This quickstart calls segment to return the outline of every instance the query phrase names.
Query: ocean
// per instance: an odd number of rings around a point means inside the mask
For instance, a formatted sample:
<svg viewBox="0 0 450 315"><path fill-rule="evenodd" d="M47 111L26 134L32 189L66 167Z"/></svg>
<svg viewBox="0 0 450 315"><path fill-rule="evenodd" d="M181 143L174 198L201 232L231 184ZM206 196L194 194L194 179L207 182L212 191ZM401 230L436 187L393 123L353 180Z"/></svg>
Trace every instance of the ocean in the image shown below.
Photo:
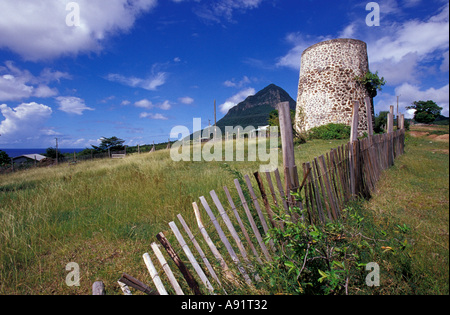
<svg viewBox="0 0 450 315"><path fill-rule="evenodd" d="M28 154L43 154L46 152L46 148L34 149L33 148L29 149L1 149L0 147L0 151L3 151L7 153L10 158L12 158L23 155ZM84 148L58 148L59 152L64 153L62 154L68 153L79 152L84 150Z"/></svg>

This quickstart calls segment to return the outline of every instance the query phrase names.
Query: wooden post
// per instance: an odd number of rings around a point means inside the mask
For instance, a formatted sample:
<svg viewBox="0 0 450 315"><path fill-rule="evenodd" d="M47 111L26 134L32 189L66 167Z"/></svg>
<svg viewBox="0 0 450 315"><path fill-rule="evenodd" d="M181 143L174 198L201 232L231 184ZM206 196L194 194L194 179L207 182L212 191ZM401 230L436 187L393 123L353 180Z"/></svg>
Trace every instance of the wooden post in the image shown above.
<svg viewBox="0 0 450 315"><path fill-rule="evenodd" d="M399 129L403 129L405 128L404 125L404 114L400 114L399 121Z"/></svg>
<svg viewBox="0 0 450 315"><path fill-rule="evenodd" d="M367 119L368 131L368 135L371 143L371 139L373 135L373 129L372 112L371 99L370 97L366 97L365 100L366 109Z"/></svg>
<svg viewBox="0 0 450 315"><path fill-rule="evenodd" d="M359 101L354 101L352 112L352 122L351 129L350 142L356 141L358 137L358 133L359 113L359 105L360 105Z"/></svg>
<svg viewBox="0 0 450 315"><path fill-rule="evenodd" d="M286 194L290 196L290 191L297 191L299 184L298 175L296 169L294 151L293 142L292 121L291 123L289 103L287 102L282 102L278 104L280 131L282 145L283 161L285 178ZM288 201L292 203L292 200L288 200Z"/></svg>
<svg viewBox="0 0 450 315"><path fill-rule="evenodd" d="M394 106L391 105L390 107L390 111L388 115L388 132L389 134L393 132L394 116Z"/></svg>

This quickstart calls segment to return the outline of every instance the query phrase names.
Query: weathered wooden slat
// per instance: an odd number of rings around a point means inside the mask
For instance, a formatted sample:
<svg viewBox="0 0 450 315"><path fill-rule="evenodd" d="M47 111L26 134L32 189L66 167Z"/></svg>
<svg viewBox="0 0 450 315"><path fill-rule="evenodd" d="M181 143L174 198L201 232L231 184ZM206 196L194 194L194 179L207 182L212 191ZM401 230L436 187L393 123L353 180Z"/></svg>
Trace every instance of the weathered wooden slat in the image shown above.
<svg viewBox="0 0 450 315"><path fill-rule="evenodd" d="M219 199L215 191L213 189L210 193L214 203L216 206L219 212L219 214L226 225L240 252L243 258L249 263L247 252L240 239L237 232L234 227L222 204Z"/></svg>
<svg viewBox="0 0 450 315"><path fill-rule="evenodd" d="M242 205L247 216L247 218L252 228L254 234L267 261L272 261L272 259L263 241L260 233L256 225L252 215L250 211L238 179L235 179L234 181L236 189L237 189L239 197L240 197Z"/></svg>
<svg viewBox="0 0 450 315"><path fill-rule="evenodd" d="M175 222L171 221L169 225L183 250L186 256L194 269L202 282L208 290L209 292L213 293L214 289L207 277L200 266L197 261L186 242L185 242L184 238L175 223Z"/></svg>
<svg viewBox="0 0 450 315"><path fill-rule="evenodd" d="M248 233L242 221L234 203L234 202L228 189L225 185L224 190L227 196L228 201L231 207L237 221L243 233L245 238L255 257L258 261L259 263L263 263L262 262L256 249L252 242Z"/></svg>
<svg viewBox="0 0 450 315"><path fill-rule="evenodd" d="M338 218L337 213L336 204L331 187L329 175L327 169L326 163L323 155L320 156L319 157L320 163L319 163L325 184L326 189L328 198L324 200L326 201L328 199L330 205L331 211L332 216L335 221ZM316 163L318 162L316 159Z"/></svg>
<svg viewBox="0 0 450 315"><path fill-rule="evenodd" d="M203 224L198 206L196 202L191 203L193 204L194 213L197 221L197 224L203 237L214 256L219 263L224 272L226 276L230 281L235 281L234 277L230 271L228 266L227 264L220 253L217 249L214 243L209 236Z"/></svg>
<svg viewBox="0 0 450 315"><path fill-rule="evenodd" d="M159 249L157 244L154 241L151 245L151 247L162 267L168 278L170 283L175 291L177 295L184 295L184 294L173 273L170 267L164 257L162 253Z"/></svg>
<svg viewBox="0 0 450 315"><path fill-rule="evenodd" d="M137 279L133 277L126 273L123 273L119 281L125 284L130 287L131 287L144 293L150 295L159 295L159 292L155 289L151 288Z"/></svg>
<svg viewBox="0 0 450 315"><path fill-rule="evenodd" d="M254 205L256 210L265 234L267 234L269 229L268 228L267 224L258 202L257 197L251 184L251 183L250 179L248 175L245 175L244 177L251 196ZM274 253L276 250L274 244L272 240L270 240L269 243L271 249Z"/></svg>
<svg viewBox="0 0 450 315"><path fill-rule="evenodd" d="M271 177L270 172L265 172L266 179L268 183L269 187L272 197L274 203L277 208L279 207L278 202L275 191Z"/></svg>
<svg viewBox="0 0 450 315"><path fill-rule="evenodd" d="M287 198L285 193L283 187L278 169L275 169L274 174L276 179L277 187L281 197L283 205L283 207L285 210L286 214L289 214L289 210L287 202Z"/></svg>
<svg viewBox="0 0 450 315"><path fill-rule="evenodd" d="M323 223L325 222L325 218L322 205L320 192L318 187L316 171L313 164L312 167L310 162L306 163L307 168L310 168L311 170L310 174L312 182L312 189L313 195L312 199L315 203L320 221Z"/></svg>
<svg viewBox="0 0 450 315"><path fill-rule="evenodd" d="M199 286L197 282L189 270L175 251L167 239L161 231L157 236L158 241L162 244L168 254L177 266L180 271L191 289L192 289L195 295L202 295Z"/></svg>
<svg viewBox="0 0 450 315"><path fill-rule="evenodd" d="M274 220L274 214L269 204L268 198L267 197L262 179L259 173L260 172L255 172L254 175L255 178L259 189L261 194L262 199L270 222L273 228L274 227L281 227L282 229L282 223L279 223Z"/></svg>
<svg viewBox="0 0 450 315"><path fill-rule="evenodd" d="M317 178L319 183L321 194L319 194L319 195L324 203L327 211L327 215L330 220L333 220L329 203L328 198L326 198L326 193L323 182L324 181L323 178L324 177L321 173L320 167L317 158L314 158L313 163L312 161L313 165L317 173Z"/></svg>
<svg viewBox="0 0 450 315"><path fill-rule="evenodd" d="M119 281L116 282L118 283L124 295L132 295L132 293L128 286L124 283L119 280Z"/></svg>
<svg viewBox="0 0 450 315"><path fill-rule="evenodd" d="M238 257L230 243L227 238L216 218L209 206L206 200L202 195L200 198L202 204L210 218L215 228L218 233L221 240L230 256L235 263L238 269L243 276L245 280L248 284L252 283L250 278L245 270L242 266Z"/></svg>
<svg viewBox="0 0 450 315"><path fill-rule="evenodd" d="M150 274L151 278L155 285L160 295L168 295L168 294L162 282L156 269L153 264L149 254L145 253L143 256L144 261Z"/></svg>
<svg viewBox="0 0 450 315"><path fill-rule="evenodd" d="M179 215L178 213L177 217L182 225L189 238L194 245L194 246L202 259L208 270L211 275L220 286L222 286L222 285L217 275L214 270L214 269L210 263L195 237L192 233L189 227L180 213Z"/></svg>

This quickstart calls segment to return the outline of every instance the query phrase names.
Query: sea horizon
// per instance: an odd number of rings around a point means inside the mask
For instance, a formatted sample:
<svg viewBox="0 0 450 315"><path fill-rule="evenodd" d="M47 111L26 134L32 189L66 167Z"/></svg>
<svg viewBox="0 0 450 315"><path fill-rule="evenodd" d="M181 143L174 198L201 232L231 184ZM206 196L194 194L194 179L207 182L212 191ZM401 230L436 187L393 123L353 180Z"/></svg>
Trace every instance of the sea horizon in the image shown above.
<svg viewBox="0 0 450 315"><path fill-rule="evenodd" d="M3 151L7 153L10 158L14 158L22 155L35 154L42 154L46 153L47 148L8 148L4 149L0 148L0 151ZM77 153L82 151L86 148L58 148L58 151L62 153L63 154L76 152Z"/></svg>

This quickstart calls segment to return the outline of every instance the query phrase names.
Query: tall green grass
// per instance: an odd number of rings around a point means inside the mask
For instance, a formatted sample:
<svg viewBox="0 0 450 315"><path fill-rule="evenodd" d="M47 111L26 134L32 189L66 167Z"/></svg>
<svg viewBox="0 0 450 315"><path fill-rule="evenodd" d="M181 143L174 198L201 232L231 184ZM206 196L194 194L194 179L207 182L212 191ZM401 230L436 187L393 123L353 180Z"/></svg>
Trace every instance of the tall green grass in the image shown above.
<svg viewBox="0 0 450 315"><path fill-rule="evenodd" d="M176 215L181 213L190 227L196 226L191 202L199 202L199 196L209 197L210 190L215 190L221 200L225 200L222 187L227 186L233 194L234 188L233 180L259 170L260 161L173 162L167 149L149 154L131 155L122 160L102 160L82 162L76 165L63 165L42 169L34 169L0 176L0 294L90 294L92 282L102 279L110 294L120 294L116 281L124 271L147 283L152 284L142 260L142 254L149 251L157 233L171 234L167 223L176 219ZM448 206L448 186L439 184L445 179L445 169L448 178L448 155L443 157L430 152L437 144L432 145L423 140L408 140L407 153L386 176L380 187L379 200L367 207L373 211L380 214L380 221L390 216L390 211L403 212L393 207L397 201L410 202L409 193L418 193L426 210L420 214L429 219L410 223L400 218L395 222L406 222L417 229L418 236L425 232L423 251L416 257L425 257L429 254L448 262L448 217L441 213L442 209ZM295 148L297 166L301 169L301 164L343 144L347 140L314 140ZM65 282L68 272L64 267L71 261L80 264L80 287L68 287ZM397 173L399 177L405 172L411 172L409 181L402 180L404 185L394 194L388 189L390 176ZM422 174L415 169L427 166L423 173L427 179L425 183L415 175ZM434 233L447 233L447 244ZM438 242L429 248L441 247L441 251L427 251L426 246ZM278 165L282 164L281 150L279 150ZM429 191L434 198L425 197ZM431 268L429 274L440 269ZM394 197L382 197L388 193ZM431 215L431 211L440 213ZM432 205L427 204L432 199Z"/></svg>

